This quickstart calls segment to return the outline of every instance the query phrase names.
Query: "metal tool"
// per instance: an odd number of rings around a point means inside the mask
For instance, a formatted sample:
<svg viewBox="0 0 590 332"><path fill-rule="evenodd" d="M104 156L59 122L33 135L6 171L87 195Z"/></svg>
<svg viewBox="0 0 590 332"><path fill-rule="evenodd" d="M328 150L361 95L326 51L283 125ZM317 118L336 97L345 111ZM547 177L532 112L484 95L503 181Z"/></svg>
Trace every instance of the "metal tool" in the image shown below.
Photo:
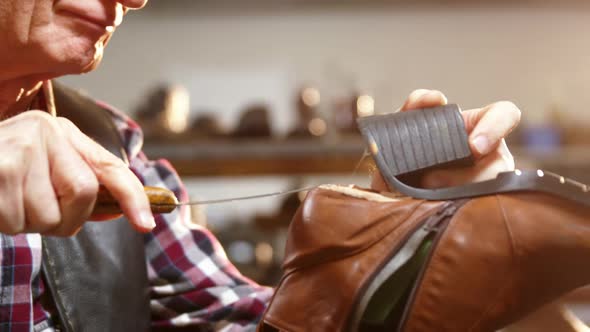
<svg viewBox="0 0 590 332"><path fill-rule="evenodd" d="M219 199L198 201L182 202L178 202L174 192L164 188L145 186L144 190L148 198L153 213L169 213L173 211L178 207L188 205L207 205L231 202L245 200L260 198L286 195L311 190L318 186L314 186L283 191L247 196ZM108 190L104 186L100 186L95 206L92 215L112 215L121 214L122 211L118 203Z"/></svg>

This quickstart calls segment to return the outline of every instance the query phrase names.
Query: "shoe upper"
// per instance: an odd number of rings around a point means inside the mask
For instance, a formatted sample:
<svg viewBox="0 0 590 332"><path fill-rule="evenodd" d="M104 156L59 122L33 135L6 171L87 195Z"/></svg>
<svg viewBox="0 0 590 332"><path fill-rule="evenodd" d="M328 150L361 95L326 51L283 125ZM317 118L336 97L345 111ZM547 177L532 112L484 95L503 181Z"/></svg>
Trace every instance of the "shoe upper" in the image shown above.
<svg viewBox="0 0 590 332"><path fill-rule="evenodd" d="M590 208L551 195L538 193L520 193L516 194L490 196L473 199L457 212L449 224L437 245L422 279L418 280L413 300L409 307L403 332L432 331L496 331L522 318L527 314L577 288L590 283L590 268L587 263L587 258L590 253Z"/></svg>
<svg viewBox="0 0 590 332"><path fill-rule="evenodd" d="M290 225L283 267L284 274L261 324L260 331L272 331L271 327L287 331L342 331L349 327L353 309L367 283L385 262L394 255L398 246L419 227L446 202L429 202L409 198L397 199L384 196L368 191L345 187L337 189L320 188L309 192Z"/></svg>
<svg viewBox="0 0 590 332"><path fill-rule="evenodd" d="M440 331L494 331L516 321L532 311L570 291L590 282L590 267L585 261L590 252L590 208L551 195L531 192L480 197L469 200L449 220L414 286L404 317L402 332ZM412 232L424 225L424 221L441 209L445 202L429 202L409 198L397 199L360 189L343 190L331 188L321 188L310 192L295 216L289 231L283 277L260 326L259 331L334 331L354 330L350 318L367 285L379 270L395 253Z"/></svg>

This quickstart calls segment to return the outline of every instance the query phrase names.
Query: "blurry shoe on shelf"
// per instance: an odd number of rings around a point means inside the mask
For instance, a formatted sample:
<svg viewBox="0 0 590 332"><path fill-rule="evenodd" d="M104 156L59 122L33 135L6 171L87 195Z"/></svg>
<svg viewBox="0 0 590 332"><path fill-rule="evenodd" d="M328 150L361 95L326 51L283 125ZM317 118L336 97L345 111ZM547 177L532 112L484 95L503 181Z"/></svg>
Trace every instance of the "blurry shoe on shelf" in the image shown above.
<svg viewBox="0 0 590 332"><path fill-rule="evenodd" d="M270 120L270 112L267 106L262 104L256 104L248 107L243 111L237 124L231 136L235 138L249 138L254 139L267 138L271 138L272 134L272 130Z"/></svg>
<svg viewBox="0 0 590 332"><path fill-rule="evenodd" d="M265 239L271 244L274 252L274 257L271 265L268 269L263 283L270 285L276 285L282 276L281 263L284 257L283 252L288 228L294 216L307 192L300 192L287 195L281 203L279 208L275 213L269 214L260 214L255 216L252 223L256 229L265 235ZM297 180L291 188L300 188L304 185Z"/></svg>
<svg viewBox="0 0 590 332"><path fill-rule="evenodd" d="M333 121L335 128L340 135L347 136L355 136L360 134L357 124L357 118L372 115L375 113L374 98L369 95L358 93L351 96L337 100L333 106Z"/></svg>
<svg viewBox="0 0 590 332"><path fill-rule="evenodd" d="M217 139L222 138L228 136L227 131L222 125L217 116L212 112L208 113L200 112L194 112L199 115L195 117L186 133L186 136L191 139Z"/></svg>
<svg viewBox="0 0 590 332"><path fill-rule="evenodd" d="M146 140L176 139L181 138L187 128L190 109L190 100L188 92L182 85L160 84L148 92L143 103L137 109L134 117L143 130Z"/></svg>
<svg viewBox="0 0 590 332"><path fill-rule="evenodd" d="M530 123L521 127L518 131L517 134L521 135L521 142L523 147L529 152L543 154L555 153L562 149L565 142L564 130L565 124L565 116L561 107L556 104L555 105L551 105L543 121L536 123Z"/></svg>
<svg viewBox="0 0 590 332"><path fill-rule="evenodd" d="M319 114L318 109L320 102L320 94L319 90L311 87L307 87L298 91L295 102L296 116L296 121L294 126L288 134L287 139L296 138L319 138L324 136L327 131L327 123Z"/></svg>
<svg viewBox="0 0 590 332"><path fill-rule="evenodd" d="M266 233L262 232L254 227L249 223L244 223L236 222L233 226L223 231L215 233L226 252L229 259L243 275L261 284L268 285L276 285L281 276L280 261L281 256L277 256L276 246L274 242L275 238Z"/></svg>
<svg viewBox="0 0 590 332"><path fill-rule="evenodd" d="M289 226L292 219L300 205L305 193L301 192L302 193L294 193L287 196L282 202L278 211L271 215L257 215L254 220L254 223L257 228L267 233L272 233L278 231L286 230ZM297 186L297 188L302 186Z"/></svg>

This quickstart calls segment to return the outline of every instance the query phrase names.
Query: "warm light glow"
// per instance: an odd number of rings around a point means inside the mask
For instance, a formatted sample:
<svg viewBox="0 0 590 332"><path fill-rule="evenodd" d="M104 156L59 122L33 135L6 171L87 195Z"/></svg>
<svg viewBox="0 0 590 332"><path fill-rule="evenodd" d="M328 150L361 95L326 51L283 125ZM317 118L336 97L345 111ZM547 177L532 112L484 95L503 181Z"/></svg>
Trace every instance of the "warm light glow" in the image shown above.
<svg viewBox="0 0 590 332"><path fill-rule="evenodd" d="M262 242L257 244L255 250L256 261L257 261L259 265L269 265L272 263L273 255L273 251L274 251L271 245L267 243Z"/></svg>
<svg viewBox="0 0 590 332"><path fill-rule="evenodd" d="M322 136L326 133L327 129L327 125L325 121L323 119L319 118L315 118L310 121L308 125L308 129L311 134L315 136Z"/></svg>
<svg viewBox="0 0 590 332"><path fill-rule="evenodd" d="M20 101L25 92L25 89L23 88L21 88L19 94L17 95L16 102Z"/></svg>
<svg viewBox="0 0 590 332"><path fill-rule="evenodd" d="M124 18L125 14L125 8L124 10L123 6L117 6L115 19L114 26L117 27L121 24Z"/></svg>
<svg viewBox="0 0 590 332"><path fill-rule="evenodd" d="M28 90L26 90L23 88L21 88L18 95L17 96L16 100L17 102L21 100L21 98L25 97L29 97L38 91L39 87L40 89L43 84L43 81L39 81L34 87Z"/></svg>
<svg viewBox="0 0 590 332"><path fill-rule="evenodd" d="M186 226L192 229L197 229L201 227L205 227L206 228L208 227L207 216L206 205L195 205L191 206L191 218L187 218L189 221Z"/></svg>
<svg viewBox="0 0 590 332"><path fill-rule="evenodd" d="M572 329L577 332L589 332L590 328L581 320L570 310L562 307L561 312L563 316L563 317L569 324Z"/></svg>
<svg viewBox="0 0 590 332"><path fill-rule="evenodd" d="M320 91L314 88L305 88L302 92L301 96L303 101L305 105L309 107L313 107L317 106L320 102Z"/></svg>
<svg viewBox="0 0 590 332"><path fill-rule="evenodd" d="M360 117L370 116L374 114L374 98L368 95L363 95L357 98L357 115Z"/></svg>
<svg viewBox="0 0 590 332"><path fill-rule="evenodd" d="M188 118L190 110L190 98L187 90L181 86L173 86L170 91L169 95L166 102L165 111L165 117L166 127L171 131L175 133L180 133L187 129L188 123Z"/></svg>
<svg viewBox="0 0 590 332"><path fill-rule="evenodd" d="M371 141L371 143L369 145L370 150L373 155L377 155L379 153L379 149L377 143L375 141Z"/></svg>
<svg viewBox="0 0 590 332"><path fill-rule="evenodd" d="M304 191L302 191L297 194L298 198L300 202L303 202L306 197L308 193L308 191L306 190Z"/></svg>

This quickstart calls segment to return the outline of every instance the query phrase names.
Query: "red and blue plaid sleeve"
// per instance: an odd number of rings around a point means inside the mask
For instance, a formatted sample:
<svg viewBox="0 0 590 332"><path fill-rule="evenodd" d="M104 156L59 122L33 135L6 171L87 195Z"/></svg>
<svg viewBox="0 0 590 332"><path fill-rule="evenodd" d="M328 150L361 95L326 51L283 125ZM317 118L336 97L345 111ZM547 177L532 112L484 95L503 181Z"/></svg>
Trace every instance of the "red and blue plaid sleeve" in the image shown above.
<svg viewBox="0 0 590 332"><path fill-rule="evenodd" d="M245 277L229 262L223 249L214 236L206 229L191 222L189 207L182 207L169 214L156 215L157 228L145 236L145 241L148 271L151 287L152 326L155 331L162 329L168 331L172 328L197 327L204 330L227 331L253 331L265 308L272 294L272 289L260 286ZM149 161L141 151L142 135L137 124L113 110L113 116L126 144L131 168L145 185L168 188L175 193L179 201L188 201L188 195L182 183L170 164L166 160Z"/></svg>

